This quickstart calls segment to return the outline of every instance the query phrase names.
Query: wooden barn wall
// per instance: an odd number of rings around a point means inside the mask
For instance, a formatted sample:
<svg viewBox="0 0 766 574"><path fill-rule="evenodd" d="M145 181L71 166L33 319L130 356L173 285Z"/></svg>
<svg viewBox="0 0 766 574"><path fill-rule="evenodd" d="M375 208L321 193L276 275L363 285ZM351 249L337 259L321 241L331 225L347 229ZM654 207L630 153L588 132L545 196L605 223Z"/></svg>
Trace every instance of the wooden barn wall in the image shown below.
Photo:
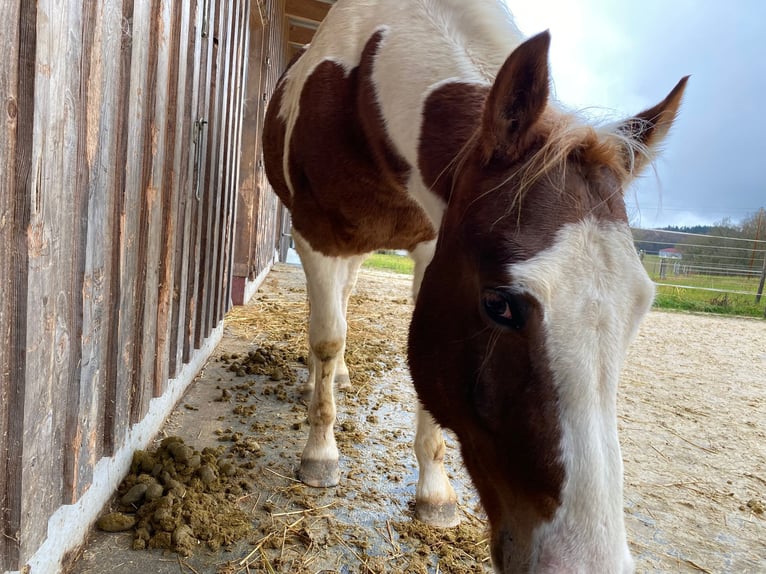
<svg viewBox="0 0 766 574"><path fill-rule="evenodd" d="M99 0L76 2L12 0L0 3L0 44L5 55L0 71L2 125L0 131L0 283L0 571L20 569L46 538L48 520L59 507L75 503L92 486L95 463L123 446L130 427L145 418L151 398L160 396L221 322L230 302L238 183L245 175L239 164L246 87L253 76L266 76L261 67L248 76L252 39L264 50L264 27L258 0ZM258 271L268 258L259 256L252 270ZM275 208L259 197L259 205ZM254 19L262 24L249 31Z"/></svg>
<svg viewBox="0 0 766 574"><path fill-rule="evenodd" d="M234 304L243 304L252 285L273 262L282 231L282 206L266 179L264 168L261 141L266 105L287 62L287 22L285 18L285 0L269 0L255 4L250 17L251 42L247 56L249 64L245 92L241 157L236 227L237 233L235 239L232 296Z"/></svg>

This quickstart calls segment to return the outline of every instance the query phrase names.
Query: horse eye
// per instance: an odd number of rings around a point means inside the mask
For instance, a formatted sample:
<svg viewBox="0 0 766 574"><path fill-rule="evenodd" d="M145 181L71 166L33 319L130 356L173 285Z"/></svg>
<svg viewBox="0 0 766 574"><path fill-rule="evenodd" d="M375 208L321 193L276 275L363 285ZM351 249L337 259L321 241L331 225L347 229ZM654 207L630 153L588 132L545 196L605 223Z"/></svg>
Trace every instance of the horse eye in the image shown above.
<svg viewBox="0 0 766 574"><path fill-rule="evenodd" d="M482 294L482 301L483 307L488 317L494 322L504 327L518 329L522 327L524 323L524 313L525 305L523 299L517 295L503 290L495 289L485 289Z"/></svg>

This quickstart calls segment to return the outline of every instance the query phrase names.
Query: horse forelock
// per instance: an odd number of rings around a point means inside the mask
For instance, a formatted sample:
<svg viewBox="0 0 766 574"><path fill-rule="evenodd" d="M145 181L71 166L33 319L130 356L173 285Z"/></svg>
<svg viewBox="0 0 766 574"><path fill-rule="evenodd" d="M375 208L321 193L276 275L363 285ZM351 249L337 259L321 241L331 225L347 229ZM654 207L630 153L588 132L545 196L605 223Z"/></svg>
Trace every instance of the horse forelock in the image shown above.
<svg viewBox="0 0 766 574"><path fill-rule="evenodd" d="M521 207L529 192L539 183L544 182L549 190L563 195L577 193L565 185L569 168L573 161L583 170L604 168L613 174L617 184L611 193L621 197L625 186L636 174L635 166L652 159L650 150L636 138L615 124L590 124L576 113L560 111L554 102L533 128L534 132L529 139L535 142L533 149L519 164L510 168L503 178L472 201L474 203L505 189L511 189L511 196L505 211L498 219L503 219L514 213L520 219L522 212ZM468 145L461 152L461 156L455 158L454 169L458 174L472 152L472 146ZM478 130L472 138L475 144L482 136Z"/></svg>

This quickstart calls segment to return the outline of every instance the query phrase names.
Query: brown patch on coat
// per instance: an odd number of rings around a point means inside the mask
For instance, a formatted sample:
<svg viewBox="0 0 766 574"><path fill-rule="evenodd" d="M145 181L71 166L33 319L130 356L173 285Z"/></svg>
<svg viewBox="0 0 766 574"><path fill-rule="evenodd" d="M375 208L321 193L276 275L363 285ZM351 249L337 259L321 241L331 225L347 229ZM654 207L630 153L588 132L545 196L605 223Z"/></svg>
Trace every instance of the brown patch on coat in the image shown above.
<svg viewBox="0 0 766 574"><path fill-rule="evenodd" d="M495 246L506 242L498 231L495 245L477 241L468 245L463 234L441 233L439 248L425 275L411 325L409 345L409 364L420 400L440 424L455 431L460 440L463 457L492 524L499 528L509 506L514 508L515 520L523 522L513 535L518 539L521 533L531 533L536 524L551 518L559 503L565 471L558 458L558 446L561 442L557 398L547 361L542 321L543 312L537 300L527 298L525 328L519 331L502 331L482 314L481 295L485 287L507 285L504 263L511 257ZM478 222L469 232L480 233ZM485 221L484 230L490 229L490 222Z"/></svg>
<svg viewBox="0 0 766 574"><path fill-rule="evenodd" d="M293 190L291 194L282 170L282 155L285 148L285 124L278 116L284 91L280 85L269 108L264 133L264 152L268 177L278 195L291 211L294 228L308 241L312 248L328 256L348 256L380 249L412 249L420 242L435 238L435 233L424 212L409 195L405 186L411 167L395 150L386 132L372 79L375 57L383 35L379 31L366 43L359 66L349 71L339 64L329 60L319 63L304 83L300 98L300 110L289 143L289 171Z"/></svg>
<svg viewBox="0 0 766 574"><path fill-rule="evenodd" d="M418 151L419 168L428 187L446 202L451 194L454 171L459 168L462 154L479 127L479 122L489 87L484 85L461 82L453 82L441 86L429 94L424 104L420 143Z"/></svg>
<svg viewBox="0 0 766 574"><path fill-rule="evenodd" d="M285 145L285 135L286 127L285 122L277 115L282 106L282 101L285 86L283 77L277 85L267 107L264 121L263 136L263 152L265 173L272 187L282 202L288 209L292 209L292 198L286 180L282 163L282 156Z"/></svg>

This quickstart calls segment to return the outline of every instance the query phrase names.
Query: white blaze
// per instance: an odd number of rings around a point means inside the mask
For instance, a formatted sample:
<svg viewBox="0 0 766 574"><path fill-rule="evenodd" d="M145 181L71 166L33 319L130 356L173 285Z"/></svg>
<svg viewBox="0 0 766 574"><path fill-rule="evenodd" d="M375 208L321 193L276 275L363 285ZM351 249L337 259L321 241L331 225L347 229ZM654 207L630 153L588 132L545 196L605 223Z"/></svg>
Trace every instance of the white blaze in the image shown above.
<svg viewBox="0 0 766 574"><path fill-rule="evenodd" d="M617 431L616 398L619 376L628 347L653 299L653 287L637 256L627 225L589 219L567 226L558 232L554 245L527 261L510 267L513 286L538 298L543 307L545 342L559 404L562 436L561 455L566 474L561 505L551 521L538 528L533 535L533 572L632 572L633 568L625 536L622 490L623 470Z"/></svg>

